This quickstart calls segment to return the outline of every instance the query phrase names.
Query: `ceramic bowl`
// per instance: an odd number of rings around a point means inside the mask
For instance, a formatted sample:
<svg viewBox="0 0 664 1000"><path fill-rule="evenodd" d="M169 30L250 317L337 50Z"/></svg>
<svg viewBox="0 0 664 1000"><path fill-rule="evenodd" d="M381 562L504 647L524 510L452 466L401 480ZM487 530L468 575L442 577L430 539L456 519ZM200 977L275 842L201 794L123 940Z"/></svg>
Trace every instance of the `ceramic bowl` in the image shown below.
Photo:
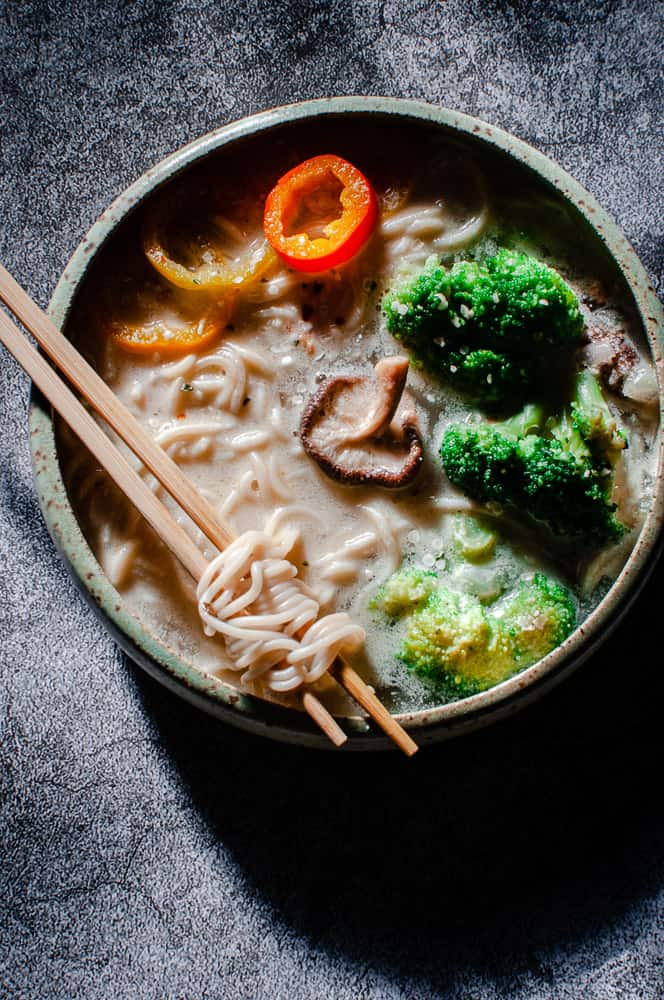
<svg viewBox="0 0 664 1000"><path fill-rule="evenodd" d="M565 201L580 223L607 252L618 276L622 275L644 336L648 339L657 371L660 389L660 421L664 369L662 359L663 313L642 267L625 238L592 196L556 164L523 142L474 118L422 103L392 99L352 97L312 101L271 110L222 127L172 154L130 186L100 217L71 258L48 306L53 321L65 330L74 299L100 249L138 205L165 182L224 147L257 135L285 134L288 129L359 120L368 129L386 124L439 129L441 133L470 140L497 156L505 170L524 169ZM313 747L329 747L327 740L302 712L273 705L259 698L243 694L220 679L197 670L156 639L127 608L99 566L84 537L67 498L58 460L52 411L36 392L31 401L30 418L33 469L41 507L52 537L83 592L119 644L134 661L177 694L224 721L265 736ZM564 643L536 665L492 689L465 700L399 716L400 720L421 745L477 728L517 710L540 696L580 665L609 634L638 593L653 564L660 541L664 499L662 480L662 444L654 500L636 545L617 580L589 618ZM376 750L389 745L385 738L358 715L343 722L350 737L344 750Z"/></svg>

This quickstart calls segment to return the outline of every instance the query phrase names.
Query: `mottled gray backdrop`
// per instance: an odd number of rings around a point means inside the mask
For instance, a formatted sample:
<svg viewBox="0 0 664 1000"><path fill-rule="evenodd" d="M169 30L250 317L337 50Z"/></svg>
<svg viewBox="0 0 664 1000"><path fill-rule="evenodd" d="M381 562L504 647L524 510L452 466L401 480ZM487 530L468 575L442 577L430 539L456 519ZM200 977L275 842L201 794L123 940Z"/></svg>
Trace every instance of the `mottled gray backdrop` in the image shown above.
<svg viewBox="0 0 664 1000"><path fill-rule="evenodd" d="M0 359L0 694L1 754L0 990L3 998L333 1000L548 998L661 998L663 992L664 814L662 784L664 690L661 644L663 570L658 571L636 609L593 661L541 705L488 732L425 752L409 764L394 755L363 758L297 751L241 736L203 717L148 680L118 652L73 587L44 529L31 484L26 430L27 380L4 354ZM277 1L0 1L0 258L44 305L81 235L116 194L171 149L233 118L282 102L328 94L377 93L422 98L477 115L535 144L575 174L617 218L662 290L662 4L649 0L606 2L359 0Z"/></svg>

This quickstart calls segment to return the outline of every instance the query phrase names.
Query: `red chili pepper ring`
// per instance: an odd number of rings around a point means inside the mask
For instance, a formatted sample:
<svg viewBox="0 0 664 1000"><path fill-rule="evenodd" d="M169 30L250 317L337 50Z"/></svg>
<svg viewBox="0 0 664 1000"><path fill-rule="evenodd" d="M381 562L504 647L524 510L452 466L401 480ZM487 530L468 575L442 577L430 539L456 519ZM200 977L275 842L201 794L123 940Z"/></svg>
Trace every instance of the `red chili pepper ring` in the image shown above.
<svg viewBox="0 0 664 1000"><path fill-rule="evenodd" d="M318 272L345 263L363 247L375 226L377 215L377 199L372 186L365 176L349 162L335 155L325 154L307 160L290 170L280 179L267 197L264 215L264 229L267 240L286 263L297 271Z"/></svg>

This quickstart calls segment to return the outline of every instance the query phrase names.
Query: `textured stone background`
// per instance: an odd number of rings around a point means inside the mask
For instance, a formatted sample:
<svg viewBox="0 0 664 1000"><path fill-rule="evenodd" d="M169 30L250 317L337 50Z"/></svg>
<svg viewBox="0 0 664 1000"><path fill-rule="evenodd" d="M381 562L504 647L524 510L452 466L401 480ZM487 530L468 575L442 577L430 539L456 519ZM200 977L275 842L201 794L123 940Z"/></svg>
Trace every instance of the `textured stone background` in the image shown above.
<svg viewBox="0 0 664 1000"><path fill-rule="evenodd" d="M664 688L659 628L649 620L648 604L661 606L662 568L609 646L543 704L488 732L423 753L409 764L392 755L359 759L278 747L228 731L184 706L147 679L116 650L76 591L56 556L37 509L30 477L26 428L28 385L12 361L0 359L0 694L1 754L0 989L3 998L333 1000L468 998L661 998L663 990L664 816L661 778ZM312 2L50 0L0 3L0 258L44 305L80 237L119 190L174 147L247 112L304 97L360 92L419 97L473 113L532 142L565 165L615 214L661 291L663 285L661 64L663 5L649 0L586 3L405 0Z"/></svg>

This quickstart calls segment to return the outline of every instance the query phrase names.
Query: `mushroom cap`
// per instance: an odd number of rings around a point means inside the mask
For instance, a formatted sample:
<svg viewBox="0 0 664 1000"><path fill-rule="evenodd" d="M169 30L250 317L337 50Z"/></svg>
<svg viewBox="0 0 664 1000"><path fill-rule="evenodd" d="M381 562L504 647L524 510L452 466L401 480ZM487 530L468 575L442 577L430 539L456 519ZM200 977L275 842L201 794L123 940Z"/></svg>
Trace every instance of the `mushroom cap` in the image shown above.
<svg viewBox="0 0 664 1000"><path fill-rule="evenodd" d="M405 389L409 360L400 356L381 359L370 376L337 376L325 380L309 400L302 416L300 434L304 449L333 480L349 485L378 485L388 488L399 488L411 482L418 472L423 460L423 451L413 399Z"/></svg>

